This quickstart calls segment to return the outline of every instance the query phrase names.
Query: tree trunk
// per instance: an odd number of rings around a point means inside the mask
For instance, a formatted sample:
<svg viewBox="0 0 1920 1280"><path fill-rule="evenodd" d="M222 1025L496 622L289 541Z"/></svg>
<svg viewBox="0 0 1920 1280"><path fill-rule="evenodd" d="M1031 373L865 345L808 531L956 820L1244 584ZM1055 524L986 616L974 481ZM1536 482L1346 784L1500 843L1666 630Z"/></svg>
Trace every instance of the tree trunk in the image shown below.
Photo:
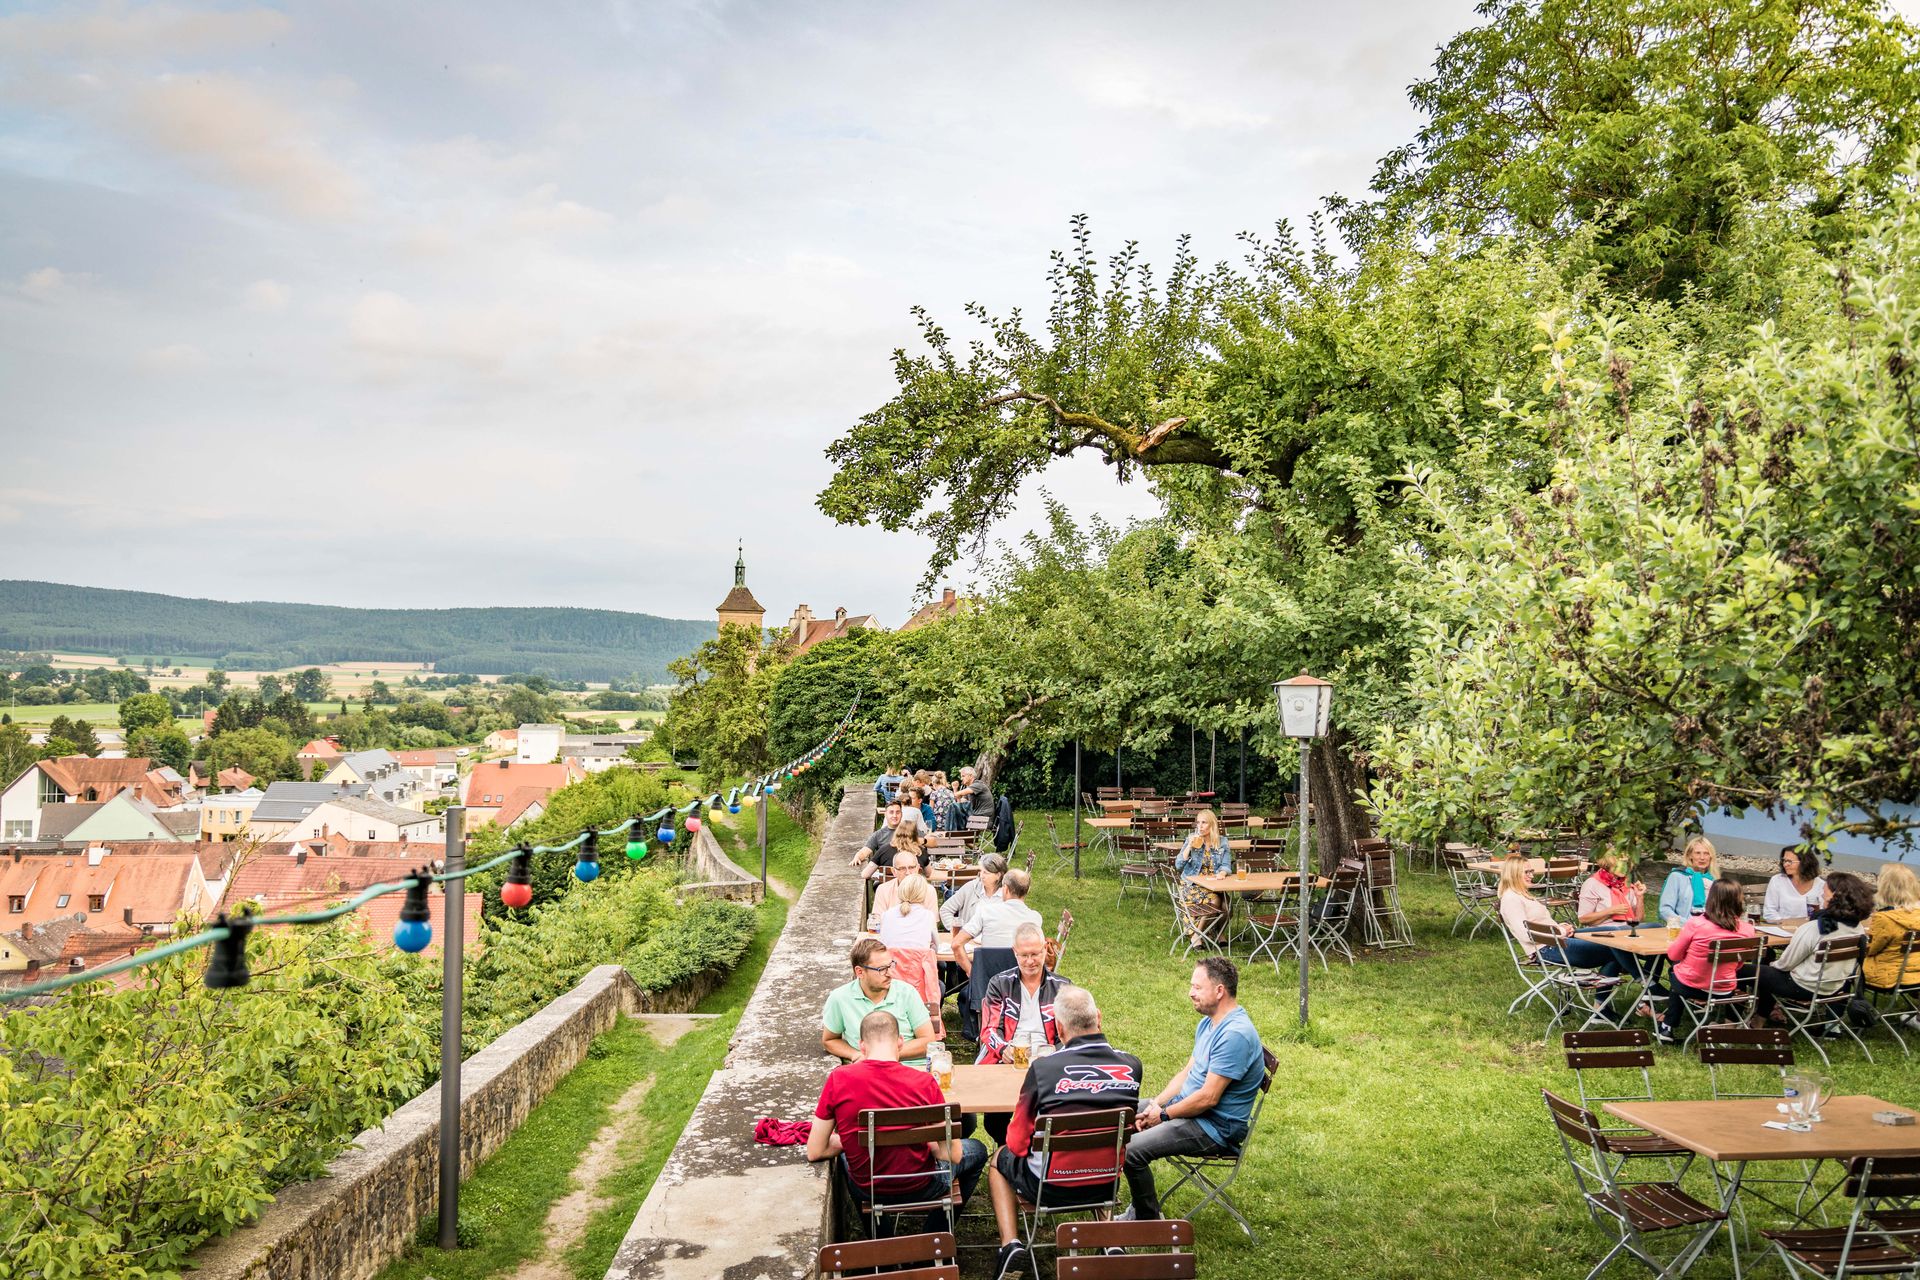
<svg viewBox="0 0 1920 1280"><path fill-rule="evenodd" d="M1354 840L1373 835L1369 819L1357 801L1365 780L1365 764L1355 760L1356 745L1351 737L1337 726L1331 728L1328 737L1314 744L1310 759L1310 802L1314 810L1319 868L1322 874L1331 874L1341 859L1352 852Z"/></svg>
<svg viewBox="0 0 1920 1280"><path fill-rule="evenodd" d="M1006 749L996 751L988 749L981 752L974 763L977 776L986 783L991 792L994 788L999 772L1004 765L1008 754Z"/></svg>

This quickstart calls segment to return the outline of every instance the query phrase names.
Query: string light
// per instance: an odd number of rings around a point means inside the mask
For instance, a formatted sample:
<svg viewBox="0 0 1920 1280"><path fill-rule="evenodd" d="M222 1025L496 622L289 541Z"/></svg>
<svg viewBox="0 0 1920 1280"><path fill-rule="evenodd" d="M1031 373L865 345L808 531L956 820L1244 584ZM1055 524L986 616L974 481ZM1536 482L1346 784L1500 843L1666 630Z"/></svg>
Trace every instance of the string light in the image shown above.
<svg viewBox="0 0 1920 1280"><path fill-rule="evenodd" d="M422 868L408 886L392 939L399 950L410 953L419 953L431 942L432 934L427 896L427 887L430 881L427 869Z"/></svg>
<svg viewBox="0 0 1920 1280"><path fill-rule="evenodd" d="M529 906L532 900L531 875L531 848L523 841L516 850L500 892L502 905L510 909L523 909Z"/></svg>
<svg viewBox="0 0 1920 1280"><path fill-rule="evenodd" d="M216 919L215 929L225 932L216 942L203 979L205 987L216 989L229 989L245 986L250 979L245 947L247 938L254 926L251 913L244 913L236 920L222 912Z"/></svg>
<svg viewBox="0 0 1920 1280"><path fill-rule="evenodd" d="M597 879L601 873L597 844L597 834L590 829L583 833L573 872L576 879L583 883L588 883Z"/></svg>

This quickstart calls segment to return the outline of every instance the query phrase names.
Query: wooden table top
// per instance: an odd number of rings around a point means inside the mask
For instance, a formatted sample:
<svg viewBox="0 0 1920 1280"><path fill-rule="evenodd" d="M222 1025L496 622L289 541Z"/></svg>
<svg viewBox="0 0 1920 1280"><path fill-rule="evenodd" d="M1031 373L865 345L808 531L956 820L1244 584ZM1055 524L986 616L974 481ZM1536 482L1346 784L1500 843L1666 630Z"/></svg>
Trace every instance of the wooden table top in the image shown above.
<svg viewBox="0 0 1920 1280"><path fill-rule="evenodd" d="M1576 931L1576 937L1639 956L1664 956L1678 931L1661 925L1641 924L1635 937L1624 929L1597 929ZM1763 934L1758 935L1765 947L1784 947L1787 939Z"/></svg>
<svg viewBox="0 0 1920 1280"><path fill-rule="evenodd" d="M1230 851L1246 851L1252 847L1252 840L1248 838L1229 838L1228 845ZM1157 841L1151 846L1156 849L1171 852L1178 852L1184 845L1184 841Z"/></svg>
<svg viewBox="0 0 1920 1280"><path fill-rule="evenodd" d="M1470 860L1466 863L1467 869L1483 872L1499 872L1505 859L1497 860L1482 858ZM1537 876L1544 873L1547 868L1547 859L1531 856L1528 860L1528 869ZM1586 875L1589 869L1589 865L1582 859L1579 874Z"/></svg>
<svg viewBox="0 0 1920 1280"><path fill-rule="evenodd" d="M1191 877L1192 883L1211 892L1222 893L1251 893L1277 891L1291 889L1298 883L1299 875L1297 871L1250 873L1244 877L1232 874ZM1315 888L1324 888L1330 883L1325 877L1314 876L1312 883Z"/></svg>
<svg viewBox="0 0 1920 1280"><path fill-rule="evenodd" d="M953 959L951 934L944 930L937 930L935 938L935 948L937 959L944 961L949 961ZM875 938L878 934L866 929L858 934L859 938Z"/></svg>
<svg viewBox="0 0 1920 1280"><path fill-rule="evenodd" d="M1089 817L1082 819L1083 824L1097 829L1108 830L1120 830L1129 829L1132 825L1132 819L1127 817Z"/></svg>
<svg viewBox="0 0 1920 1280"><path fill-rule="evenodd" d="M945 1094L948 1101L960 1103L964 1114L1009 1114L1014 1112L1026 1069L1008 1064L956 1064L953 1069L952 1086Z"/></svg>
<svg viewBox="0 0 1920 1280"><path fill-rule="evenodd" d="M1912 1110L1866 1095L1842 1095L1822 1103L1823 1120L1804 1133L1761 1127L1765 1121L1783 1121L1775 1098L1747 1099L1607 1102L1605 1112L1666 1138L1714 1162L1728 1162L1920 1155L1920 1125L1890 1126L1873 1121L1873 1112L1891 1110L1913 1114Z"/></svg>

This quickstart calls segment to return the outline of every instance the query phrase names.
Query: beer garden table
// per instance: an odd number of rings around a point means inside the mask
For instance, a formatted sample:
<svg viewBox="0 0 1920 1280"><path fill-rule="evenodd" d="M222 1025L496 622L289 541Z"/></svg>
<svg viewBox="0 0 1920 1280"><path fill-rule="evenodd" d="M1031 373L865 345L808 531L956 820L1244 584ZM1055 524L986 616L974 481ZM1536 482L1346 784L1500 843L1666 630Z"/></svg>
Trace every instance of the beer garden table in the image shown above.
<svg viewBox="0 0 1920 1280"><path fill-rule="evenodd" d="M959 1102L963 1114L1009 1114L1014 1111L1027 1068L1007 1064L956 1064L952 1070L952 1087L945 1091L948 1102Z"/></svg>

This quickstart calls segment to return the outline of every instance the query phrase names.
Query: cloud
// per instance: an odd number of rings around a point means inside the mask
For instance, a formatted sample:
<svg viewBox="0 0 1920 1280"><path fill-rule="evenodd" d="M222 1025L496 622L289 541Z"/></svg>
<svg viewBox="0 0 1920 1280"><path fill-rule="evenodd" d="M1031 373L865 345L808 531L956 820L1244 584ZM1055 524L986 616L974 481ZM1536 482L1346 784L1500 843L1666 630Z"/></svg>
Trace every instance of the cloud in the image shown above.
<svg viewBox="0 0 1920 1280"><path fill-rule="evenodd" d="M376 372L388 376L418 371L422 365L449 363L479 372L501 373L516 354L529 343L538 327L508 308L423 307L392 291L373 291L358 298L348 315L347 334L352 346L373 360Z"/></svg>
<svg viewBox="0 0 1920 1280"><path fill-rule="evenodd" d="M114 3L92 14L18 14L0 18L0 52L38 57L153 57L257 46L284 34L291 26L286 14L263 8L220 11L195 11L164 4L131 7Z"/></svg>
<svg viewBox="0 0 1920 1280"><path fill-rule="evenodd" d="M91 280L90 276L70 274L50 265L29 271L22 276L16 286L19 293L42 302L53 302L72 293L80 285Z"/></svg>
<svg viewBox="0 0 1920 1280"><path fill-rule="evenodd" d="M543 184L529 194L511 220L514 229L535 234L565 233L597 230L614 222L612 214L570 200L556 199L557 189L554 184Z"/></svg>
<svg viewBox="0 0 1920 1280"><path fill-rule="evenodd" d="M259 313L277 313L285 310L291 299L291 290L285 285L273 279L261 279L249 284L242 292L242 304L247 310Z"/></svg>
<svg viewBox="0 0 1920 1280"><path fill-rule="evenodd" d="M1120 66L1110 66L1085 70L1076 79L1081 92L1096 105L1119 110L1142 111L1162 115L1184 130L1241 130L1262 129L1274 123L1271 115L1246 110L1241 104L1220 98L1210 86L1171 83L1167 72Z"/></svg>
<svg viewBox="0 0 1920 1280"><path fill-rule="evenodd" d="M321 151L308 126L297 115L243 81L216 75L166 75L138 87L130 96L127 126L151 144L161 147L213 179L269 194L292 213L311 218L330 219L348 216L362 197L357 180Z"/></svg>
<svg viewBox="0 0 1920 1280"><path fill-rule="evenodd" d="M158 373L176 373L191 372L206 367L209 358L200 348L188 343L174 343L146 350L140 357L140 362L146 369Z"/></svg>

